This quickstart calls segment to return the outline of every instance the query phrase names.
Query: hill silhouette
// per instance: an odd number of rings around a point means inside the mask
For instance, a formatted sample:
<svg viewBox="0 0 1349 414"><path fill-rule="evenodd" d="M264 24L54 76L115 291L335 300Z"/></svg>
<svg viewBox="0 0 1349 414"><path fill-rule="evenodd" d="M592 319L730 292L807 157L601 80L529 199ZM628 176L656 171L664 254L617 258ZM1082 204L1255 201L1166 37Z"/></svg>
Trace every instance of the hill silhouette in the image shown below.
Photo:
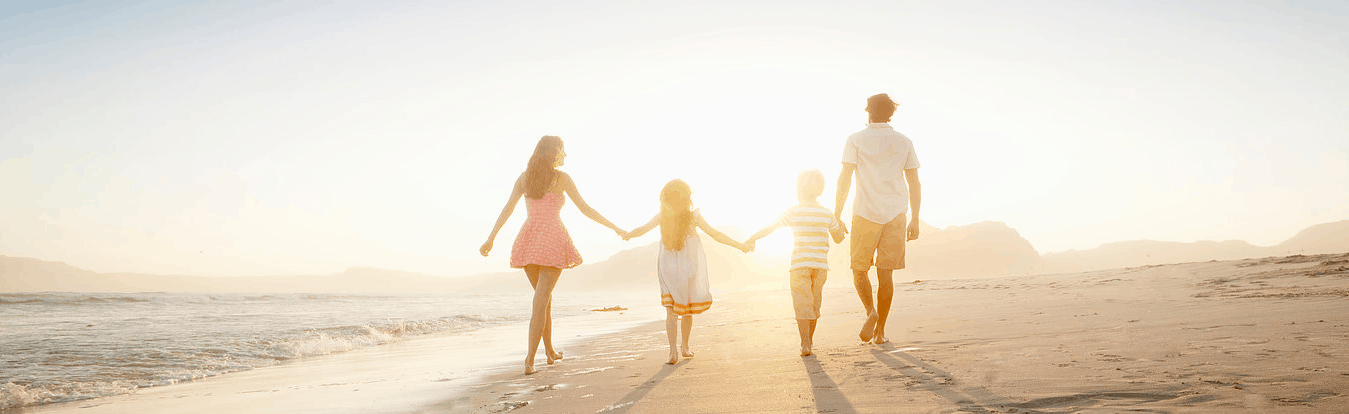
<svg viewBox="0 0 1349 414"><path fill-rule="evenodd" d="M1349 220L1314 225L1275 246L1255 246L1243 241L1203 241L1188 243L1143 240L1108 243L1092 249L1040 254L1014 229L1001 222L985 222L939 229L925 224L920 239L908 244L907 269L896 275L896 280L956 278L1075 272L1147 265L1288 255L1349 252ZM40 292L44 291L119 292L172 291L213 292L268 292L287 293L310 292L373 294L478 292L522 292L530 288L519 270L460 277L443 277L385 269L354 267L335 274L256 277L212 277L93 272L57 262L20 257L0 256L0 292ZM657 290L655 269L659 242L652 242L564 272L558 287L560 291ZM766 260L762 255L747 255L704 237L703 243L708 259L709 274L714 289L731 289L786 286L787 252L778 252L783 259ZM830 249L829 260L834 279L848 270L848 239Z"/></svg>

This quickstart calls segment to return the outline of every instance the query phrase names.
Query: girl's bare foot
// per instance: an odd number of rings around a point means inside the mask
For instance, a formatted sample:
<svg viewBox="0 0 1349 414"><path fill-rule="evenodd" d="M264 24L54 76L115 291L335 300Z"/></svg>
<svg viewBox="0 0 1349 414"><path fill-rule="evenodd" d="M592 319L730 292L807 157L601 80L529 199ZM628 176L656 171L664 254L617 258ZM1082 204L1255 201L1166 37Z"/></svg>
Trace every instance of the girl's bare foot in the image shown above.
<svg viewBox="0 0 1349 414"><path fill-rule="evenodd" d="M552 366L555 362L555 361L563 359L563 353L549 350L551 351L547 351L548 357L547 363Z"/></svg>
<svg viewBox="0 0 1349 414"><path fill-rule="evenodd" d="M874 330L878 320L878 316L874 311L869 314L859 334L859 338L864 342L868 342L871 341L874 335Z"/></svg>
<svg viewBox="0 0 1349 414"><path fill-rule="evenodd" d="M686 347L681 347L681 354L682 356L687 358L691 358L695 356L695 354L693 351L689 350L689 347L685 346Z"/></svg>
<svg viewBox="0 0 1349 414"><path fill-rule="evenodd" d="M673 365L679 362L679 353L675 351L677 350L671 349L670 354L670 359L665 363L668 364Z"/></svg>

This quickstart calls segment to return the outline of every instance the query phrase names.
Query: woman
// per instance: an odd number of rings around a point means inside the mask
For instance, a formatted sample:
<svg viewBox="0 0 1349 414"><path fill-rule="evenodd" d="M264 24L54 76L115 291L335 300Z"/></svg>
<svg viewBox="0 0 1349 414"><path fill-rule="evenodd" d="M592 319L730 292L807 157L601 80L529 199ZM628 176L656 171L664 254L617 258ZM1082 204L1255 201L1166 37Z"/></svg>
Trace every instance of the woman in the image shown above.
<svg viewBox="0 0 1349 414"><path fill-rule="evenodd" d="M564 356L554 350L551 335L551 295L562 270L580 265L582 260L560 219L560 211L568 195L573 199L578 209L587 217L613 230L621 237L627 234L585 203L569 175L558 170L566 156L561 138L554 136L544 136L539 141L525 171L517 180L511 194L486 242L479 251L485 257L492 250L494 238L512 213L520 198L525 196L528 215L512 247L511 264L512 268L523 268L534 290L527 356L525 360L525 374L535 373L533 364L540 338L544 344L549 365Z"/></svg>

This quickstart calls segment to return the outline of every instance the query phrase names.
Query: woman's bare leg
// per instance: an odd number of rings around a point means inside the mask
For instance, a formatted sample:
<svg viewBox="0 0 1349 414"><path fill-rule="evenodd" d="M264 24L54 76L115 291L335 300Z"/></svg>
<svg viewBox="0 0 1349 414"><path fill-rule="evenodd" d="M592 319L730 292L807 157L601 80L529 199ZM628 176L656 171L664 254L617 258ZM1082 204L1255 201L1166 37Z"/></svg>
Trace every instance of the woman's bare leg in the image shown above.
<svg viewBox="0 0 1349 414"><path fill-rule="evenodd" d="M547 324L549 306L551 301L551 294L556 285L561 269L550 267L533 266L537 281L535 285L529 334L529 341L527 355L525 362L525 374L531 374L535 372L533 364L537 350ZM526 272L530 273L528 266Z"/></svg>
<svg viewBox="0 0 1349 414"><path fill-rule="evenodd" d="M542 340L547 358L547 364L552 365L555 361L563 358L563 353L555 351L552 341L551 330L552 326L551 311L551 295L550 293L548 303L545 314L545 325L542 336ZM537 266L530 266L536 269L532 276L529 272L528 267L526 271L532 287L537 289L538 275L539 271ZM560 275L560 269L558 271Z"/></svg>

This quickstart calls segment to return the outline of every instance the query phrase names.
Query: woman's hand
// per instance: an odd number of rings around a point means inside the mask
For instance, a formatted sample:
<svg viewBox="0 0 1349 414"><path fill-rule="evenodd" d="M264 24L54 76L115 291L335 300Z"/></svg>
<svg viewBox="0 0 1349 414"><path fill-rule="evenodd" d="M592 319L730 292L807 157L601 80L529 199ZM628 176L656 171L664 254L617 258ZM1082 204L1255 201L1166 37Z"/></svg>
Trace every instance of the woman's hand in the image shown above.
<svg viewBox="0 0 1349 414"><path fill-rule="evenodd" d="M493 240L489 240L481 246L479 251L482 256L487 257L493 246Z"/></svg>
<svg viewBox="0 0 1349 414"><path fill-rule="evenodd" d="M630 239L629 232L624 230L620 228L615 228L612 230L615 230L616 234L625 241L629 240Z"/></svg>

